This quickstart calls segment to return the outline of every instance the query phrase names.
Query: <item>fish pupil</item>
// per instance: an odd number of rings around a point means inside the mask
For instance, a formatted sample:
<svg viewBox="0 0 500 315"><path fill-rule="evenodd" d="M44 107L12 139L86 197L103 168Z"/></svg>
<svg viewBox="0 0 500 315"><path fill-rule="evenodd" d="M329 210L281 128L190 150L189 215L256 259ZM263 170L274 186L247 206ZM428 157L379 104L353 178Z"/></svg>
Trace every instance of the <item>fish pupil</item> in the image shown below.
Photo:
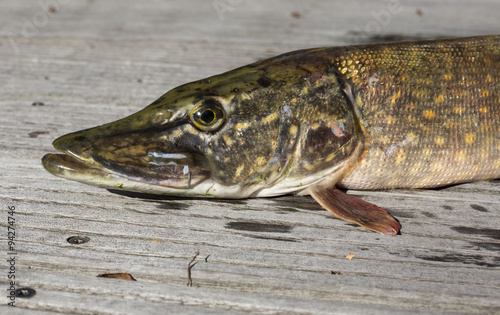
<svg viewBox="0 0 500 315"><path fill-rule="evenodd" d="M213 110L209 109L206 110L201 113L201 114L200 118L203 123L207 125L212 123L215 120L216 116L215 112Z"/></svg>

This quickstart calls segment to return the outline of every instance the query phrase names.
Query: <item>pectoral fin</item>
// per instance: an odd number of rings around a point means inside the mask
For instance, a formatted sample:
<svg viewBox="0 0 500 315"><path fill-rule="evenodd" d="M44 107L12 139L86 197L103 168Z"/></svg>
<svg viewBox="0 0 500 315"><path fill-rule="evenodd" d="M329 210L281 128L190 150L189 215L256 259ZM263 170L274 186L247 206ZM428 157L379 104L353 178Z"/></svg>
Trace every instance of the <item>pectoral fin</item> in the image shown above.
<svg viewBox="0 0 500 315"><path fill-rule="evenodd" d="M345 193L333 187L329 188L314 187L310 189L310 193L313 198L327 210L337 217L346 221L358 224L365 228L382 234L395 236L399 231L401 227L399 223L385 210L377 206L354 196Z"/></svg>

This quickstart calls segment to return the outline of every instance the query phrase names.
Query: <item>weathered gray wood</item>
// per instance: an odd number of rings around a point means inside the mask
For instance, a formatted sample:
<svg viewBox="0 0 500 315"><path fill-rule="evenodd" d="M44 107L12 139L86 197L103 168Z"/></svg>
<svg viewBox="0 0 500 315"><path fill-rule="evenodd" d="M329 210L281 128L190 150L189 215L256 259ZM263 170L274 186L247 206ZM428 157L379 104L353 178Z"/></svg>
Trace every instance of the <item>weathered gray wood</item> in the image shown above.
<svg viewBox="0 0 500 315"><path fill-rule="evenodd" d="M47 152L54 152L50 142L59 135L114 120L138 110L174 86L214 74L263 58L298 48L409 38L431 38L491 34L500 30L499 3L495 0L442 2L424 1L391 2L360 0L345 2L323 1L107 1L99 0L47 1L56 12L44 14L37 1L0 1L0 188L3 261L0 268L1 292L7 292L7 206L16 206L16 281L38 291L32 299L16 298L17 309L7 307L5 298L1 300L0 314L177 313L336 313L369 314L436 313L500 314L500 180L467 184L436 190L367 192L349 191L387 209L403 223L402 235L391 238L372 233L333 218L310 198L285 196L280 198L231 201L159 198L141 195L122 195L53 177L42 169L39 159ZM98 273L130 272L138 282L97 278ZM199 251L198 263L192 270L193 287L186 287L188 262ZM89 236L89 243L71 246L65 239L75 235ZM230 5L222 20L214 8L214 3ZM400 5L401 12L385 15L391 3ZM378 22L380 30L364 32L365 26L375 27ZM32 102L43 102L44 106L32 106Z"/></svg>

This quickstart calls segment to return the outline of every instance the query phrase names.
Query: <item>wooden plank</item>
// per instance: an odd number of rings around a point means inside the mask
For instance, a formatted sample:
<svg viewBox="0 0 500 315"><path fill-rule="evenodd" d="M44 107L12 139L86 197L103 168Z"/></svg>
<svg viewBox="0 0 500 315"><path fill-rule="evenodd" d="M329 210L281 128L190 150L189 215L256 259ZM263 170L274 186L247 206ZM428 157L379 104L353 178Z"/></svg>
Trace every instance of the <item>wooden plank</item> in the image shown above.
<svg viewBox="0 0 500 315"><path fill-rule="evenodd" d="M403 225L402 235L393 238L381 236L335 219L308 197L285 197L234 201L153 197L139 194L122 195L54 177L44 171L39 162L44 153L53 151L51 141L62 134L104 123L137 111L172 87L293 49L404 38L432 38L492 34L499 29L499 3L494 0L441 2L419 1L393 2L358 0L347 3L320 1L159 1L42 1L53 9L48 13L35 1L0 1L0 18L4 23L0 30L0 142L0 199L5 212L8 206L16 206L16 279L19 285L34 288L38 293L30 299L16 298L16 310L1 302L0 313L80 314L99 313L115 314L169 311L173 313L271 313L275 314L366 313L469 313L492 314L500 312L500 180L454 186L436 190L366 192L348 191L389 210ZM98 273L130 272L137 282L97 278ZM187 265L196 252L201 252L192 271L193 287L187 287ZM66 239L76 235L87 236L91 241L80 245L69 244ZM8 265L0 265L1 288L7 289ZM225 2L233 8L220 15L213 5ZM402 12L390 13L388 5L399 4ZM7 232L6 214L0 227Z"/></svg>

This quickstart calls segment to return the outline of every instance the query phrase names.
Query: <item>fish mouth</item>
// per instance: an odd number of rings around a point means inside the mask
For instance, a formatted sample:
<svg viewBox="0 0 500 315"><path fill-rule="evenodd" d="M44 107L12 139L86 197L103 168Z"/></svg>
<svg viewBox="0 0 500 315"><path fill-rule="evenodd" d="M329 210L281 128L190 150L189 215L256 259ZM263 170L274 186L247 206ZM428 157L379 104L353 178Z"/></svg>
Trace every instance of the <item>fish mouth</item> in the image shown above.
<svg viewBox="0 0 500 315"><path fill-rule="evenodd" d="M113 146L93 143L79 136L70 134L54 140L54 147L64 154L46 154L42 159L42 165L50 173L56 176L85 183L113 189L120 188L127 190L142 190L146 192L152 190L160 192L162 188L168 189L189 190L210 178L210 170L208 169L206 160L201 154L179 152L169 153L163 152L156 146L147 147L142 144L117 149ZM139 189L141 187L147 187L152 185L157 186L156 188Z"/></svg>

